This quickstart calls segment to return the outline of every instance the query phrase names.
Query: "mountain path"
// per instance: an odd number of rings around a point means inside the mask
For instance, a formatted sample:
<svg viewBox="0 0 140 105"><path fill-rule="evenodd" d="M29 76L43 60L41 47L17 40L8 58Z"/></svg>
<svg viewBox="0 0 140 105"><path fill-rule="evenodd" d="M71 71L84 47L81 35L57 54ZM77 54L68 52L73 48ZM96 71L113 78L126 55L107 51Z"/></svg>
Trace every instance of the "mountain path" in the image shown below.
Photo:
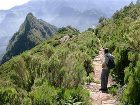
<svg viewBox="0 0 140 105"><path fill-rule="evenodd" d="M118 104L115 102L117 102L115 98L115 97L110 94L106 93L101 93L103 92L99 91L101 85L100 82L100 78L102 67L101 59L103 58L103 50L102 48L99 52L98 56L95 57L93 61L94 68L94 72L93 77L94 75L94 81L95 79L96 83L91 83L86 85L86 89L90 92L90 97L92 104L93 105L114 105ZM111 86L112 83L111 78L112 77L109 77L109 81L108 86Z"/></svg>

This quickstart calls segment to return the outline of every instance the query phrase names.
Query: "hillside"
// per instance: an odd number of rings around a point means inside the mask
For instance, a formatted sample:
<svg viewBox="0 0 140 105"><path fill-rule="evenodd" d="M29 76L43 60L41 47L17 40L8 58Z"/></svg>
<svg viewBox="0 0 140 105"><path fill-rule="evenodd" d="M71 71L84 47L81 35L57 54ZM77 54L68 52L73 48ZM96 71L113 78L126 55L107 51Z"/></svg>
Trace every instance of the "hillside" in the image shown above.
<svg viewBox="0 0 140 105"><path fill-rule="evenodd" d="M23 52L24 51L28 50L32 48L46 39L53 35L58 29L54 26L49 24L42 20L40 20L35 17L34 17L32 13L29 13L26 18L24 22L21 26L19 30L14 34L9 43L7 47L6 53L3 57L2 59L2 63L6 62L7 60L11 59L11 57L15 56Z"/></svg>
<svg viewBox="0 0 140 105"><path fill-rule="evenodd" d="M140 27L140 11L139 13L140 8L140 4L138 3L134 5L132 2L129 6L125 6L124 9L121 10L115 13L111 19L102 19L102 21L100 21L100 25L98 25L95 32L96 32L97 37L99 37L104 48L105 47L109 47L113 53L115 57L116 63L116 67L112 72L113 79L117 82L116 83L121 85L123 87L119 90L120 92L120 101L122 104L123 105L139 105L140 103L139 98L140 100L140 89L139 91L140 83ZM120 89L119 85L118 86Z"/></svg>
<svg viewBox="0 0 140 105"><path fill-rule="evenodd" d="M63 105L73 103L82 103L85 105L89 105L89 93L80 85L84 84L86 76L91 72L92 68L91 61L91 57L96 55L98 49L98 42L92 30L81 33L75 29L71 27L67 27L61 29L51 38L32 49L23 53L19 56L13 58L0 67L0 101L3 105L3 103L10 103L15 105L24 104L30 104L28 103L39 104L37 103L43 104L44 102L48 105L55 105L59 104ZM85 69L88 67L90 69Z"/></svg>
<svg viewBox="0 0 140 105"><path fill-rule="evenodd" d="M92 71L93 73L93 67L92 63L93 59L98 55L98 51L103 47L108 47L113 54L115 58L116 67L111 72L112 77L115 84L109 88L109 94L115 95L117 102L121 105L139 105L140 103L140 64L140 11L140 3L135 4L131 3L131 4L118 11L109 19L104 18L100 18L98 26L94 29L89 28L87 31L81 33L77 30L69 26L59 29L57 33L53 36L49 38L34 48L23 53L18 56L14 57L0 67L0 104L25 105L39 105L37 104L45 105L74 105L86 105L95 104L90 102L90 96L88 91L83 87L85 83L89 81L98 82L93 80ZM96 90L93 84L94 94ZM92 95L96 97L96 94Z"/></svg>

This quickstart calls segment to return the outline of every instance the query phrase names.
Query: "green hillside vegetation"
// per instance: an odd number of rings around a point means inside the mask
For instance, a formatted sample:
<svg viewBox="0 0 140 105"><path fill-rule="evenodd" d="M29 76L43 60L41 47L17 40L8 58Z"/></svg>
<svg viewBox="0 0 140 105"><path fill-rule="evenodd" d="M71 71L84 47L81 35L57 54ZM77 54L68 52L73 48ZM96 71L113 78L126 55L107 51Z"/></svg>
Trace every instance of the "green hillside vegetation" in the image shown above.
<svg viewBox="0 0 140 105"><path fill-rule="evenodd" d="M101 47L99 41L100 40L102 46L110 49L114 56L116 65L115 69L111 71L111 74L118 87L119 98L120 100L120 105L139 105L140 103L140 53L140 5L139 3L135 4L131 3L130 5L125 7L121 10L116 12L113 17L109 19L102 18L98 21L100 22L96 29L89 29L86 31L81 33L77 30L69 26L69 27L62 28L52 37L43 42L34 48L21 54L21 55L14 57L11 60L0 66L0 104L23 105L90 105L89 94L87 90L82 87L86 81L87 76L91 75L93 68L92 64L92 60L96 55Z"/></svg>
<svg viewBox="0 0 140 105"><path fill-rule="evenodd" d="M90 105L89 98L89 94L87 90L82 87L86 81L86 77L93 71L91 60L92 62L92 57L94 57L99 49L98 47L98 43L97 39L92 30L89 30L85 32L81 33L75 29L71 27L65 27L67 28L62 28L51 38L42 43L31 50L27 51L20 55L11 59L11 60L0 66L0 104L20 105ZM63 43L59 40L65 36L69 36L69 40Z"/></svg>
<svg viewBox="0 0 140 105"><path fill-rule="evenodd" d="M54 34L58 30L55 26L51 25L48 23L42 20L38 19L35 17L34 17L32 13L29 13L26 17L26 18L23 24L21 25L19 31L14 34L9 43L7 48L6 53L3 57L1 62L3 63L10 59L14 56L18 55L24 51L28 50L32 48Z"/></svg>
<svg viewBox="0 0 140 105"><path fill-rule="evenodd" d="M99 37L104 47L109 47L113 53L115 57L116 62L116 66L115 70L112 71L112 75L115 81L119 84L120 84L125 88L122 94L122 97L120 97L122 105L139 105L140 103L140 57L140 12L140 5L139 3L134 5L132 2L129 6L123 7L125 8L121 10L116 12L111 19L107 19L101 18L100 21L100 25L98 25L95 32L96 32L97 37Z"/></svg>

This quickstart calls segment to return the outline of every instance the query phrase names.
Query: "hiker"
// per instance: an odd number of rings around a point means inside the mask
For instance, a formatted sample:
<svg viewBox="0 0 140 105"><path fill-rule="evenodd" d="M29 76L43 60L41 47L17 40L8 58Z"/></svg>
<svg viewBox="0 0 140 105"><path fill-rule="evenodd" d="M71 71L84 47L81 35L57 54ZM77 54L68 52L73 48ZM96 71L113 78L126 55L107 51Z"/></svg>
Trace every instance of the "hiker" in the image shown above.
<svg viewBox="0 0 140 105"><path fill-rule="evenodd" d="M101 87L100 91L105 92L107 91L108 77L109 77L110 69L114 68L115 64L114 62L114 58L112 54L110 54L108 48L105 48L103 51L104 55L102 59L102 67L101 80Z"/></svg>

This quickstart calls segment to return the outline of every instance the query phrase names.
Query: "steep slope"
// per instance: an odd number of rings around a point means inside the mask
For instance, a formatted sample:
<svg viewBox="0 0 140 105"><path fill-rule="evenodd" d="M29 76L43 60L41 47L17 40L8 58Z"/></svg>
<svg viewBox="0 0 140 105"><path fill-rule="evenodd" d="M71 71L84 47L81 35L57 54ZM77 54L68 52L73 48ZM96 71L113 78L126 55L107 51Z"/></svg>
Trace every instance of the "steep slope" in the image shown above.
<svg viewBox="0 0 140 105"><path fill-rule="evenodd" d="M34 17L32 13L29 13L26 18L24 22L21 26L18 32L15 33L11 39L9 43L7 48L6 53L2 59L2 63L3 63L8 60L12 57L32 48L41 42L54 34L57 30L57 28L56 27L51 25L47 23L42 20L40 20L35 17Z"/></svg>
<svg viewBox="0 0 140 105"><path fill-rule="evenodd" d="M82 86L86 81L86 76L91 72L92 68L91 61L92 61L91 57L96 55L96 53L98 50L98 43L97 39L92 30L81 33L75 29L71 27L66 27L60 29L54 36L48 39L44 42L32 49L18 56L13 58L1 66L0 67L0 101L3 105L3 103L10 103L16 105L25 104L38 105L38 103L43 105L44 103L48 105L58 105L75 104L79 104L90 105L89 100L89 94Z"/></svg>
<svg viewBox="0 0 140 105"><path fill-rule="evenodd" d="M140 4L138 3L134 5L132 2L130 5L123 8L122 10L115 13L112 18L107 20L105 19L102 20L96 29L96 34L100 39L104 47L109 47L113 53L115 57L116 62L116 66L114 70L112 72L113 78L116 82L122 86L121 89L118 84L119 90L119 91L118 95L120 99L120 103L123 105L139 105L140 103L140 89L139 91L140 83L140 11L139 13L140 8Z"/></svg>

